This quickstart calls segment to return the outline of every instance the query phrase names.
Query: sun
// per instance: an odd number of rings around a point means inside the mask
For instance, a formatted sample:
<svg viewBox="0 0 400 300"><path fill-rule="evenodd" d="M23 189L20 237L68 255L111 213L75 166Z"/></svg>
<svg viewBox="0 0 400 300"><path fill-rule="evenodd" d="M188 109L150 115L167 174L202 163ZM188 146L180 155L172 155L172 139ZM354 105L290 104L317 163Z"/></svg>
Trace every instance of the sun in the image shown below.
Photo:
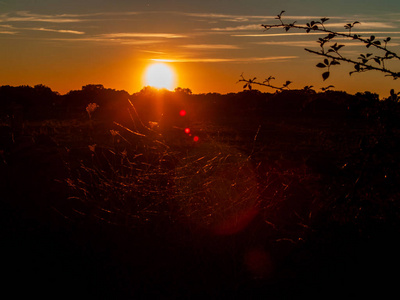
<svg viewBox="0 0 400 300"><path fill-rule="evenodd" d="M174 87L175 75L173 71L167 64L161 63L154 63L147 68L145 72L145 84L152 87L160 89L165 89L172 90Z"/></svg>

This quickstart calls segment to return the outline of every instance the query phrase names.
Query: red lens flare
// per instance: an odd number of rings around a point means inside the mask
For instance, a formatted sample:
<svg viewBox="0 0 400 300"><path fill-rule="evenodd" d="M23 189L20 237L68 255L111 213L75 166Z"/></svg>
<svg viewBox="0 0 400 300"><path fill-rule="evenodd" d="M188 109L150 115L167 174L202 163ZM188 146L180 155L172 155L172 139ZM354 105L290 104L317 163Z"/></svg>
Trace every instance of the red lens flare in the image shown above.
<svg viewBox="0 0 400 300"><path fill-rule="evenodd" d="M185 130L184 130L186 134L190 134L191 131L190 128L185 128Z"/></svg>
<svg viewBox="0 0 400 300"><path fill-rule="evenodd" d="M194 142L198 142L199 141L199 137L197 136L196 135L193 139Z"/></svg>
<svg viewBox="0 0 400 300"><path fill-rule="evenodd" d="M186 111L185 110L181 110L179 113L181 117L182 115L182 117L186 115Z"/></svg>

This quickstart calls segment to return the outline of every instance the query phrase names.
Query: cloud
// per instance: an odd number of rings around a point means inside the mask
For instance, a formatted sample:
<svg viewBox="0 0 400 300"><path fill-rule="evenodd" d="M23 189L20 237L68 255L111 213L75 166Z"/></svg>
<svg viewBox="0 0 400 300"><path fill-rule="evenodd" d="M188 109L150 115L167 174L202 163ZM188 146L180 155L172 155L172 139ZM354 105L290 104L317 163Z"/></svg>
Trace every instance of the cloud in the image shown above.
<svg viewBox="0 0 400 300"><path fill-rule="evenodd" d="M65 42L90 42L95 43L110 44L131 45L144 45L160 43L162 42L162 40L144 39L121 39L113 38L115 39L108 38L104 38L100 36L89 36L91 37L77 38L47 38L46 40Z"/></svg>
<svg viewBox="0 0 400 300"><path fill-rule="evenodd" d="M240 49L240 47L236 45L217 44L189 44L187 45L183 45L180 47L184 47L184 48L200 50L201 49L205 50L210 49Z"/></svg>
<svg viewBox="0 0 400 300"><path fill-rule="evenodd" d="M210 30L217 31L234 31L251 30L261 30L262 28L260 24L252 24L248 25L244 25L232 27L218 28L213 28Z"/></svg>
<svg viewBox="0 0 400 300"><path fill-rule="evenodd" d="M153 61L164 62L168 62L191 63L196 62L201 63L222 63L226 62L237 63L245 63L268 62L277 62L286 61L292 59L298 58L298 56L274 56L270 57L260 57L238 58L189 58L167 59L150 59Z"/></svg>
<svg viewBox="0 0 400 300"><path fill-rule="evenodd" d="M387 23L381 22L361 22L360 24L356 24L354 28L357 29L365 29L384 28L396 28L398 27ZM332 28L330 27L337 28L344 28L344 26L349 22L346 22L342 23L326 23L325 26L327 28Z"/></svg>
<svg viewBox="0 0 400 300"><path fill-rule="evenodd" d="M218 19L222 21L241 22L258 21L262 20L267 21L267 20L276 21L276 15L241 15L227 14L205 13L201 13L179 12L172 12L174 13L192 17L202 18L207 19ZM293 20L318 20L322 17L318 16L288 16L284 15L284 19ZM344 17L342 17L331 16L330 19L340 19Z"/></svg>
<svg viewBox="0 0 400 300"><path fill-rule="evenodd" d="M234 34L230 36L237 37L271 37L290 36L298 36L317 35L326 35L326 33L322 32L312 32L308 33L304 32L300 32L296 33L292 32L284 32L286 33L268 34L270 33L251 34Z"/></svg>
<svg viewBox="0 0 400 300"><path fill-rule="evenodd" d="M63 33L76 34L80 35L85 34L85 32L72 30L58 29L39 28L29 28L28 30L42 31L49 32Z"/></svg>
<svg viewBox="0 0 400 300"><path fill-rule="evenodd" d="M305 47L309 47L318 46L316 42L314 41L277 41L279 42L273 41L269 41L265 42L258 42L254 44L263 45L270 45L275 46L273 45L286 46L290 46Z"/></svg>
<svg viewBox="0 0 400 300"><path fill-rule="evenodd" d="M179 38L183 38L187 37L186 35L167 33L110 33L108 34L102 34L101 36L104 38L112 39L117 38L164 38L168 39Z"/></svg>
<svg viewBox="0 0 400 300"><path fill-rule="evenodd" d="M14 31L1 30L0 28L0 34L8 34L12 35L18 33Z"/></svg>
<svg viewBox="0 0 400 300"><path fill-rule="evenodd" d="M19 11L12 15L8 13L0 15L0 22L37 22L60 23L66 23L79 22L84 20L76 17L78 16L74 14L74 17L67 15L49 15L33 14L29 12L25 11Z"/></svg>

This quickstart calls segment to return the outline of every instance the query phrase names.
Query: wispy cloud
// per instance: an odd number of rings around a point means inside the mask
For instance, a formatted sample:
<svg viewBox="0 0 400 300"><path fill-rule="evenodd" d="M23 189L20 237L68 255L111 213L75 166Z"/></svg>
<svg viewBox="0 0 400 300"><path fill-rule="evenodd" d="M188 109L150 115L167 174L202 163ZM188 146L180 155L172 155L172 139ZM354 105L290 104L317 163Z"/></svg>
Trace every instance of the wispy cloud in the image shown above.
<svg viewBox="0 0 400 300"><path fill-rule="evenodd" d="M190 63L196 62L203 63L222 63L226 62L235 63L246 63L269 62L280 62L298 58L298 56L273 56L269 57L260 57L238 58L189 58L167 59L151 59L152 61L165 62L169 62Z"/></svg>
<svg viewBox="0 0 400 300"><path fill-rule="evenodd" d="M290 36L297 36L316 35L326 35L326 33L320 32L312 32L308 33L304 32L296 32L298 33L290 32L284 32L286 33L281 33L271 34L267 33L251 34L233 34L230 36L237 37L271 37Z"/></svg>
<svg viewBox="0 0 400 300"><path fill-rule="evenodd" d="M90 37L76 38L47 38L46 40L52 41L67 42L78 42L97 43L104 44L125 45L151 45L155 44L160 43L163 41L159 39L158 40L154 39L129 39L105 38L98 36L88 36Z"/></svg>
<svg viewBox="0 0 400 300"><path fill-rule="evenodd" d="M170 39L179 38L183 38L188 37L185 35L169 33L110 33L108 34L102 34L100 35L104 38L112 39L117 38L163 38Z"/></svg>
<svg viewBox="0 0 400 300"><path fill-rule="evenodd" d="M386 28L396 28L398 27L391 24L382 22L362 22L359 24L355 25L355 28L362 29L367 29ZM327 23L325 24L327 28L344 28L345 24L347 24L347 22L343 22L345 23Z"/></svg>
<svg viewBox="0 0 400 300"><path fill-rule="evenodd" d="M14 34L18 33L12 25L0 25L0 34Z"/></svg>
<svg viewBox="0 0 400 300"><path fill-rule="evenodd" d="M267 21L268 20L275 21L276 15L243 15L227 14L205 13L201 13L179 12L175 12L173 13L185 15L190 17L194 17L208 19L215 19L223 21L240 22L258 21L263 20ZM290 15L286 16L285 15L285 19L290 20L319 20L322 16L288 16ZM344 17L332 16L331 15L330 19L340 19Z"/></svg>
<svg viewBox="0 0 400 300"><path fill-rule="evenodd" d="M285 40L281 41L273 41L257 42L253 44L262 45L278 46L301 47L320 47L319 44L318 45L316 41L289 41ZM334 41L340 41L340 43L346 46L353 47L365 47L365 45L366 44L355 41L351 41L344 39L337 39ZM400 44L396 43L392 43L389 45L393 46L397 46ZM325 46L328 47L329 45Z"/></svg>
<svg viewBox="0 0 400 300"><path fill-rule="evenodd" d="M63 33L76 34L80 35L85 34L85 32L72 30L58 29L40 28L28 28L29 30L40 31L50 32Z"/></svg>
<svg viewBox="0 0 400 300"><path fill-rule="evenodd" d="M236 45L218 44L189 44L187 45L182 45L181 47L192 49L201 50L201 49L205 50L210 49L238 49L242 48Z"/></svg>
<svg viewBox="0 0 400 300"><path fill-rule="evenodd" d="M79 15L51 15L35 14L25 11L19 11L14 14L6 13L0 15L0 22L38 22L59 23L70 23L83 21Z"/></svg>
<svg viewBox="0 0 400 300"><path fill-rule="evenodd" d="M232 27L218 28L213 28L210 30L217 31L234 31L251 30L261 30L262 28L260 24L252 24L248 25L244 25Z"/></svg>
<svg viewBox="0 0 400 300"><path fill-rule="evenodd" d="M18 33L14 31L9 31L0 29L0 34L6 34L13 35Z"/></svg>

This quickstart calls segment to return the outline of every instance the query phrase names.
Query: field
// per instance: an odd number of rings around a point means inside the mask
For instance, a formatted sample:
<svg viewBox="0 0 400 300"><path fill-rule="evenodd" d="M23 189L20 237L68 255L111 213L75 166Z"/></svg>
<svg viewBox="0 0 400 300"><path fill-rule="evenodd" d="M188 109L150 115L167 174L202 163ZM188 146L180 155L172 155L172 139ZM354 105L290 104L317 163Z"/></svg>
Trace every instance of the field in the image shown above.
<svg viewBox="0 0 400 300"><path fill-rule="evenodd" d="M356 297L375 294L383 299L392 293L397 283L395 272L399 266L399 183L400 176L399 105L388 100L379 100L366 93L353 96L338 92L314 93L299 91L266 94L255 91L229 95L193 95L186 92L157 95L148 91L134 97L111 102L103 89L97 96L83 97L79 105L60 101L50 115L34 118L17 105L12 114L3 116L1 138L1 222L3 269L7 276L2 285L16 295L69 296L129 298L250 298L259 296L291 299L300 295L325 299L336 296ZM77 92L69 95L70 99L80 99Z"/></svg>

